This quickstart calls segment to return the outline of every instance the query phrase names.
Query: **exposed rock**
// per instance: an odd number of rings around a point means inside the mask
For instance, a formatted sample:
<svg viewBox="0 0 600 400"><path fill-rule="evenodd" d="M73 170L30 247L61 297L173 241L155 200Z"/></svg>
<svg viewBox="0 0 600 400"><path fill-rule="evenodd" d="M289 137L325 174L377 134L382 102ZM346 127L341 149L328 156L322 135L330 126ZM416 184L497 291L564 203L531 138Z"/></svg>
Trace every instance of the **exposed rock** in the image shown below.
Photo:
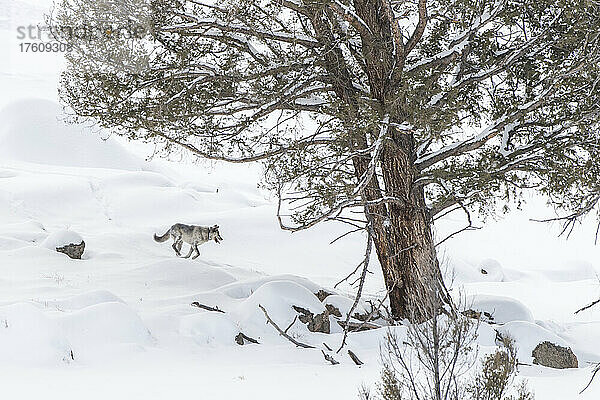
<svg viewBox="0 0 600 400"><path fill-rule="evenodd" d="M330 314L335 316L338 317L342 317L342 315L339 309L336 307L330 304L325 304L326 309L328 310Z"/></svg>
<svg viewBox="0 0 600 400"><path fill-rule="evenodd" d="M370 318L368 317L372 317L369 312L366 312L362 314L357 312L356 312L352 317L360 321L364 322L368 320Z"/></svg>
<svg viewBox="0 0 600 400"><path fill-rule="evenodd" d="M492 323L494 323L494 319L492 315L488 312L484 311L479 311L471 309L468 309L463 311L462 312L463 315L469 318L480 320L480 319L485 322Z"/></svg>
<svg viewBox="0 0 600 400"><path fill-rule="evenodd" d="M533 363L536 364L552 368L560 369L571 368L578 368L578 362L577 358L571 349L567 347L563 347L552 343L548 341L544 341L536 346L536 348L531 352L534 359Z"/></svg>
<svg viewBox="0 0 600 400"><path fill-rule="evenodd" d="M315 295L322 303L324 299L333 294L321 289L320 289Z"/></svg>
<svg viewBox="0 0 600 400"><path fill-rule="evenodd" d="M315 315L308 310L301 307L296 306L292 306L295 311L299 314L299 320L303 323L307 325L309 331L313 332L330 333L330 325L329 318L330 312L327 308L323 313Z"/></svg>
<svg viewBox="0 0 600 400"><path fill-rule="evenodd" d="M72 243L61 247L56 247L56 251L62 253L66 254L68 256L73 259L81 259L85 249L85 243L82 239L81 243L77 244Z"/></svg>
<svg viewBox="0 0 600 400"><path fill-rule="evenodd" d="M49 234L41 244L42 247L62 253L63 253L73 259L80 259L85 249L85 243L82 237L76 232L68 230L60 230Z"/></svg>
<svg viewBox="0 0 600 400"><path fill-rule="evenodd" d="M234 339L236 343L240 345L244 345L248 343L256 344L260 343L255 339L248 336L241 332L234 338Z"/></svg>

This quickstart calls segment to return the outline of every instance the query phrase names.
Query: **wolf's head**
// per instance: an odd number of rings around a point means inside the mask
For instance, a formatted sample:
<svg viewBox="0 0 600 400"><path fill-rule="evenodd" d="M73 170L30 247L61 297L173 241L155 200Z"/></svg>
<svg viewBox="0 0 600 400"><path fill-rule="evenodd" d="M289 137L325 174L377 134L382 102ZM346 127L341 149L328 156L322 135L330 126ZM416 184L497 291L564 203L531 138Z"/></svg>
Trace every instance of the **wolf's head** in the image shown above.
<svg viewBox="0 0 600 400"><path fill-rule="evenodd" d="M215 226L210 227L210 239L215 241L216 243L220 243L223 239L220 235L219 230L219 226L217 225L213 225Z"/></svg>

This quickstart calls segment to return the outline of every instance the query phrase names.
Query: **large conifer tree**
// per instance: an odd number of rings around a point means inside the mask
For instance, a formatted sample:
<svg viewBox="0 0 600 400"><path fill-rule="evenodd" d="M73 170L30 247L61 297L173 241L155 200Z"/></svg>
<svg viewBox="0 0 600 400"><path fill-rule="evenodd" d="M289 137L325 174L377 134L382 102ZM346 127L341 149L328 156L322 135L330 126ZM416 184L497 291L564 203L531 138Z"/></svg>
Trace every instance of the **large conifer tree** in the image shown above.
<svg viewBox="0 0 600 400"><path fill-rule="evenodd" d="M125 0L115 1L63 0L53 17L54 27L101 26L106 34L94 39L57 29L73 47L61 83L61 97L79 118L89 118L125 137L163 144L165 150L181 149L204 158L234 162L264 161L266 186L280 194L279 220L283 229L305 229L325 220L340 220L367 231L382 268L394 317L408 317L408 303L422 295L444 296L432 229L436 217L450 212L491 211L518 198L524 188L542 192L563 213L567 226L596 208L600 194L600 141L598 136L600 8L594 0L166 0ZM136 35L123 34L141 26Z"/></svg>

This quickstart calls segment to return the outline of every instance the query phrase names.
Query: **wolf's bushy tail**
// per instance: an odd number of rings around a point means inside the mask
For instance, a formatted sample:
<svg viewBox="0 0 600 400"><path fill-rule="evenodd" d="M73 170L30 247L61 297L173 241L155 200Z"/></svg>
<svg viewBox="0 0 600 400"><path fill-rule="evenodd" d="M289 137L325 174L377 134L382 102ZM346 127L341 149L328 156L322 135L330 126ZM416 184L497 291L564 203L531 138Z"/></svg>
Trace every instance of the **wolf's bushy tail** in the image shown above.
<svg viewBox="0 0 600 400"><path fill-rule="evenodd" d="M154 240L157 242L163 242L167 241L170 235L170 228L165 234L161 236L156 236L158 235L154 234Z"/></svg>

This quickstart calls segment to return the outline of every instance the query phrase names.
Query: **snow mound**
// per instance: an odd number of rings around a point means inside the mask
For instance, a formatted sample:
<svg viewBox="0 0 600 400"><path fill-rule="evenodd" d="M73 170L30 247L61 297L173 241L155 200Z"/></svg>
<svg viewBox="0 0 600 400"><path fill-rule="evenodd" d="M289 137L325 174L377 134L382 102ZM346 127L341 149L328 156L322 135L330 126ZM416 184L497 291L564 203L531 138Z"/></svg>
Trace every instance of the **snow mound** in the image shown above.
<svg viewBox="0 0 600 400"><path fill-rule="evenodd" d="M260 287L270 282L277 281L289 281L293 282L309 291L313 294L318 292L322 287L305 278L294 275L283 274L285 275L278 275L238 282L227 286L221 289L222 293L232 298L239 299L247 298L253 294Z"/></svg>
<svg viewBox="0 0 600 400"><path fill-rule="evenodd" d="M485 259L480 262L478 262L471 260L458 258L453 260L451 270L446 271L447 279L451 280L455 279L460 282L502 282L507 280L505 271L500 263L493 259Z"/></svg>
<svg viewBox="0 0 600 400"><path fill-rule="evenodd" d="M132 273L142 279L146 280L157 286L178 287L182 287L197 291L206 291L215 289L237 281L233 276L219 268L210 265L200 260L178 259L171 259L153 263L135 270Z"/></svg>
<svg viewBox="0 0 600 400"><path fill-rule="evenodd" d="M556 282L572 282L589 279L597 279L598 273L590 262L573 261L565 263L563 269L551 269L545 268L540 273L550 280Z"/></svg>
<svg viewBox="0 0 600 400"><path fill-rule="evenodd" d="M297 314L291 306L297 306L308 310L314 314L325 312L325 307L311 291L295 282L281 280L268 282L262 285L249 297L240 303L232 314L239 322L243 332L253 337L263 337L265 333L268 335L277 336L275 329L271 326L265 324L266 318L259 305L265 308L271 319L283 329L292 323ZM307 327L297 320L288 333L300 335L308 332Z"/></svg>
<svg viewBox="0 0 600 400"><path fill-rule="evenodd" d="M544 341L548 341L554 344L566 347L573 347L563 339L554 333L534 323L525 321L512 321L498 328L499 332L504 335L508 335L515 340L517 348L517 356L520 362L532 364L533 362L532 352L538 344Z"/></svg>
<svg viewBox="0 0 600 400"><path fill-rule="evenodd" d="M147 345L151 343L152 338L150 333L138 315L128 306L119 302L109 302L92 305L64 316L62 323L66 333L76 352L81 352L90 347L124 344L132 344Z"/></svg>
<svg viewBox="0 0 600 400"><path fill-rule="evenodd" d="M63 362L69 362L70 358L71 347L57 322L44 314L40 309L29 303L17 303L0 308L0 363L15 364L31 366L57 364Z"/></svg>
<svg viewBox="0 0 600 400"><path fill-rule="evenodd" d="M44 227L41 223L31 220L27 221L9 224L6 224L0 227L0 236L7 237L27 242L33 242L42 241L47 235Z"/></svg>
<svg viewBox="0 0 600 400"><path fill-rule="evenodd" d="M12 250L21 248L25 247L29 245L27 242L20 240L11 238L3 237L0 236L0 251L7 250Z"/></svg>
<svg viewBox="0 0 600 400"><path fill-rule="evenodd" d="M45 301L44 304L52 305L62 310L78 310L98 304L111 302L124 303L124 301L109 291L105 290L96 290L69 297L63 300Z"/></svg>
<svg viewBox="0 0 600 400"><path fill-rule="evenodd" d="M486 295L477 295L471 297L467 300L468 308L478 311L486 312L492 315L494 322L502 324L512 321L524 321L533 322L534 320L531 311L521 302L512 298L502 296Z"/></svg>
<svg viewBox="0 0 600 400"><path fill-rule="evenodd" d="M117 189L125 189L133 187L147 186L160 187L173 187L175 183L164 175L155 172L145 171L132 171L130 172L123 172L106 178L102 181L104 185Z"/></svg>
<svg viewBox="0 0 600 400"><path fill-rule="evenodd" d="M139 169L143 163L127 151L111 138L104 140L84 125L70 125L60 121L64 116L60 105L52 101L41 99L27 99L14 102L3 108L0 112L0 156L14 160L34 163L67 166L124 169Z"/></svg>
<svg viewBox="0 0 600 400"><path fill-rule="evenodd" d="M3 203L14 209L13 214L21 214L24 218L42 221L46 224L52 224L63 227L75 223L85 222L87 226L97 221L99 217L104 218L102 206L94 195L93 189L89 177L80 176L71 169L63 169L55 172L49 171L42 173L25 173L17 179L2 183L2 188L10 193L10 197L5 203L0 197L0 205Z"/></svg>
<svg viewBox="0 0 600 400"><path fill-rule="evenodd" d="M0 170L0 178L13 178L17 176L19 175L16 172L8 170Z"/></svg>
<svg viewBox="0 0 600 400"><path fill-rule="evenodd" d="M505 278L503 269L500 263L493 259L486 259L481 262L478 269L479 274L482 281L491 282L502 282Z"/></svg>
<svg viewBox="0 0 600 400"><path fill-rule="evenodd" d="M198 345L235 345L234 338L240 331L236 324L228 318L225 314L216 312L204 312L197 314L192 314L181 318L180 323L180 334L191 337Z"/></svg>
<svg viewBox="0 0 600 400"><path fill-rule="evenodd" d="M562 332L559 332L560 335L571 343L581 352L585 352L585 360L592 362L600 362L600 350L597 338L600 338L600 322L596 321L587 323L571 324Z"/></svg>
<svg viewBox="0 0 600 400"><path fill-rule="evenodd" d="M56 248L63 247L70 244L80 244L84 239L77 233L73 231L67 230L61 230L51 233L41 244L41 246L52 250L56 250Z"/></svg>

